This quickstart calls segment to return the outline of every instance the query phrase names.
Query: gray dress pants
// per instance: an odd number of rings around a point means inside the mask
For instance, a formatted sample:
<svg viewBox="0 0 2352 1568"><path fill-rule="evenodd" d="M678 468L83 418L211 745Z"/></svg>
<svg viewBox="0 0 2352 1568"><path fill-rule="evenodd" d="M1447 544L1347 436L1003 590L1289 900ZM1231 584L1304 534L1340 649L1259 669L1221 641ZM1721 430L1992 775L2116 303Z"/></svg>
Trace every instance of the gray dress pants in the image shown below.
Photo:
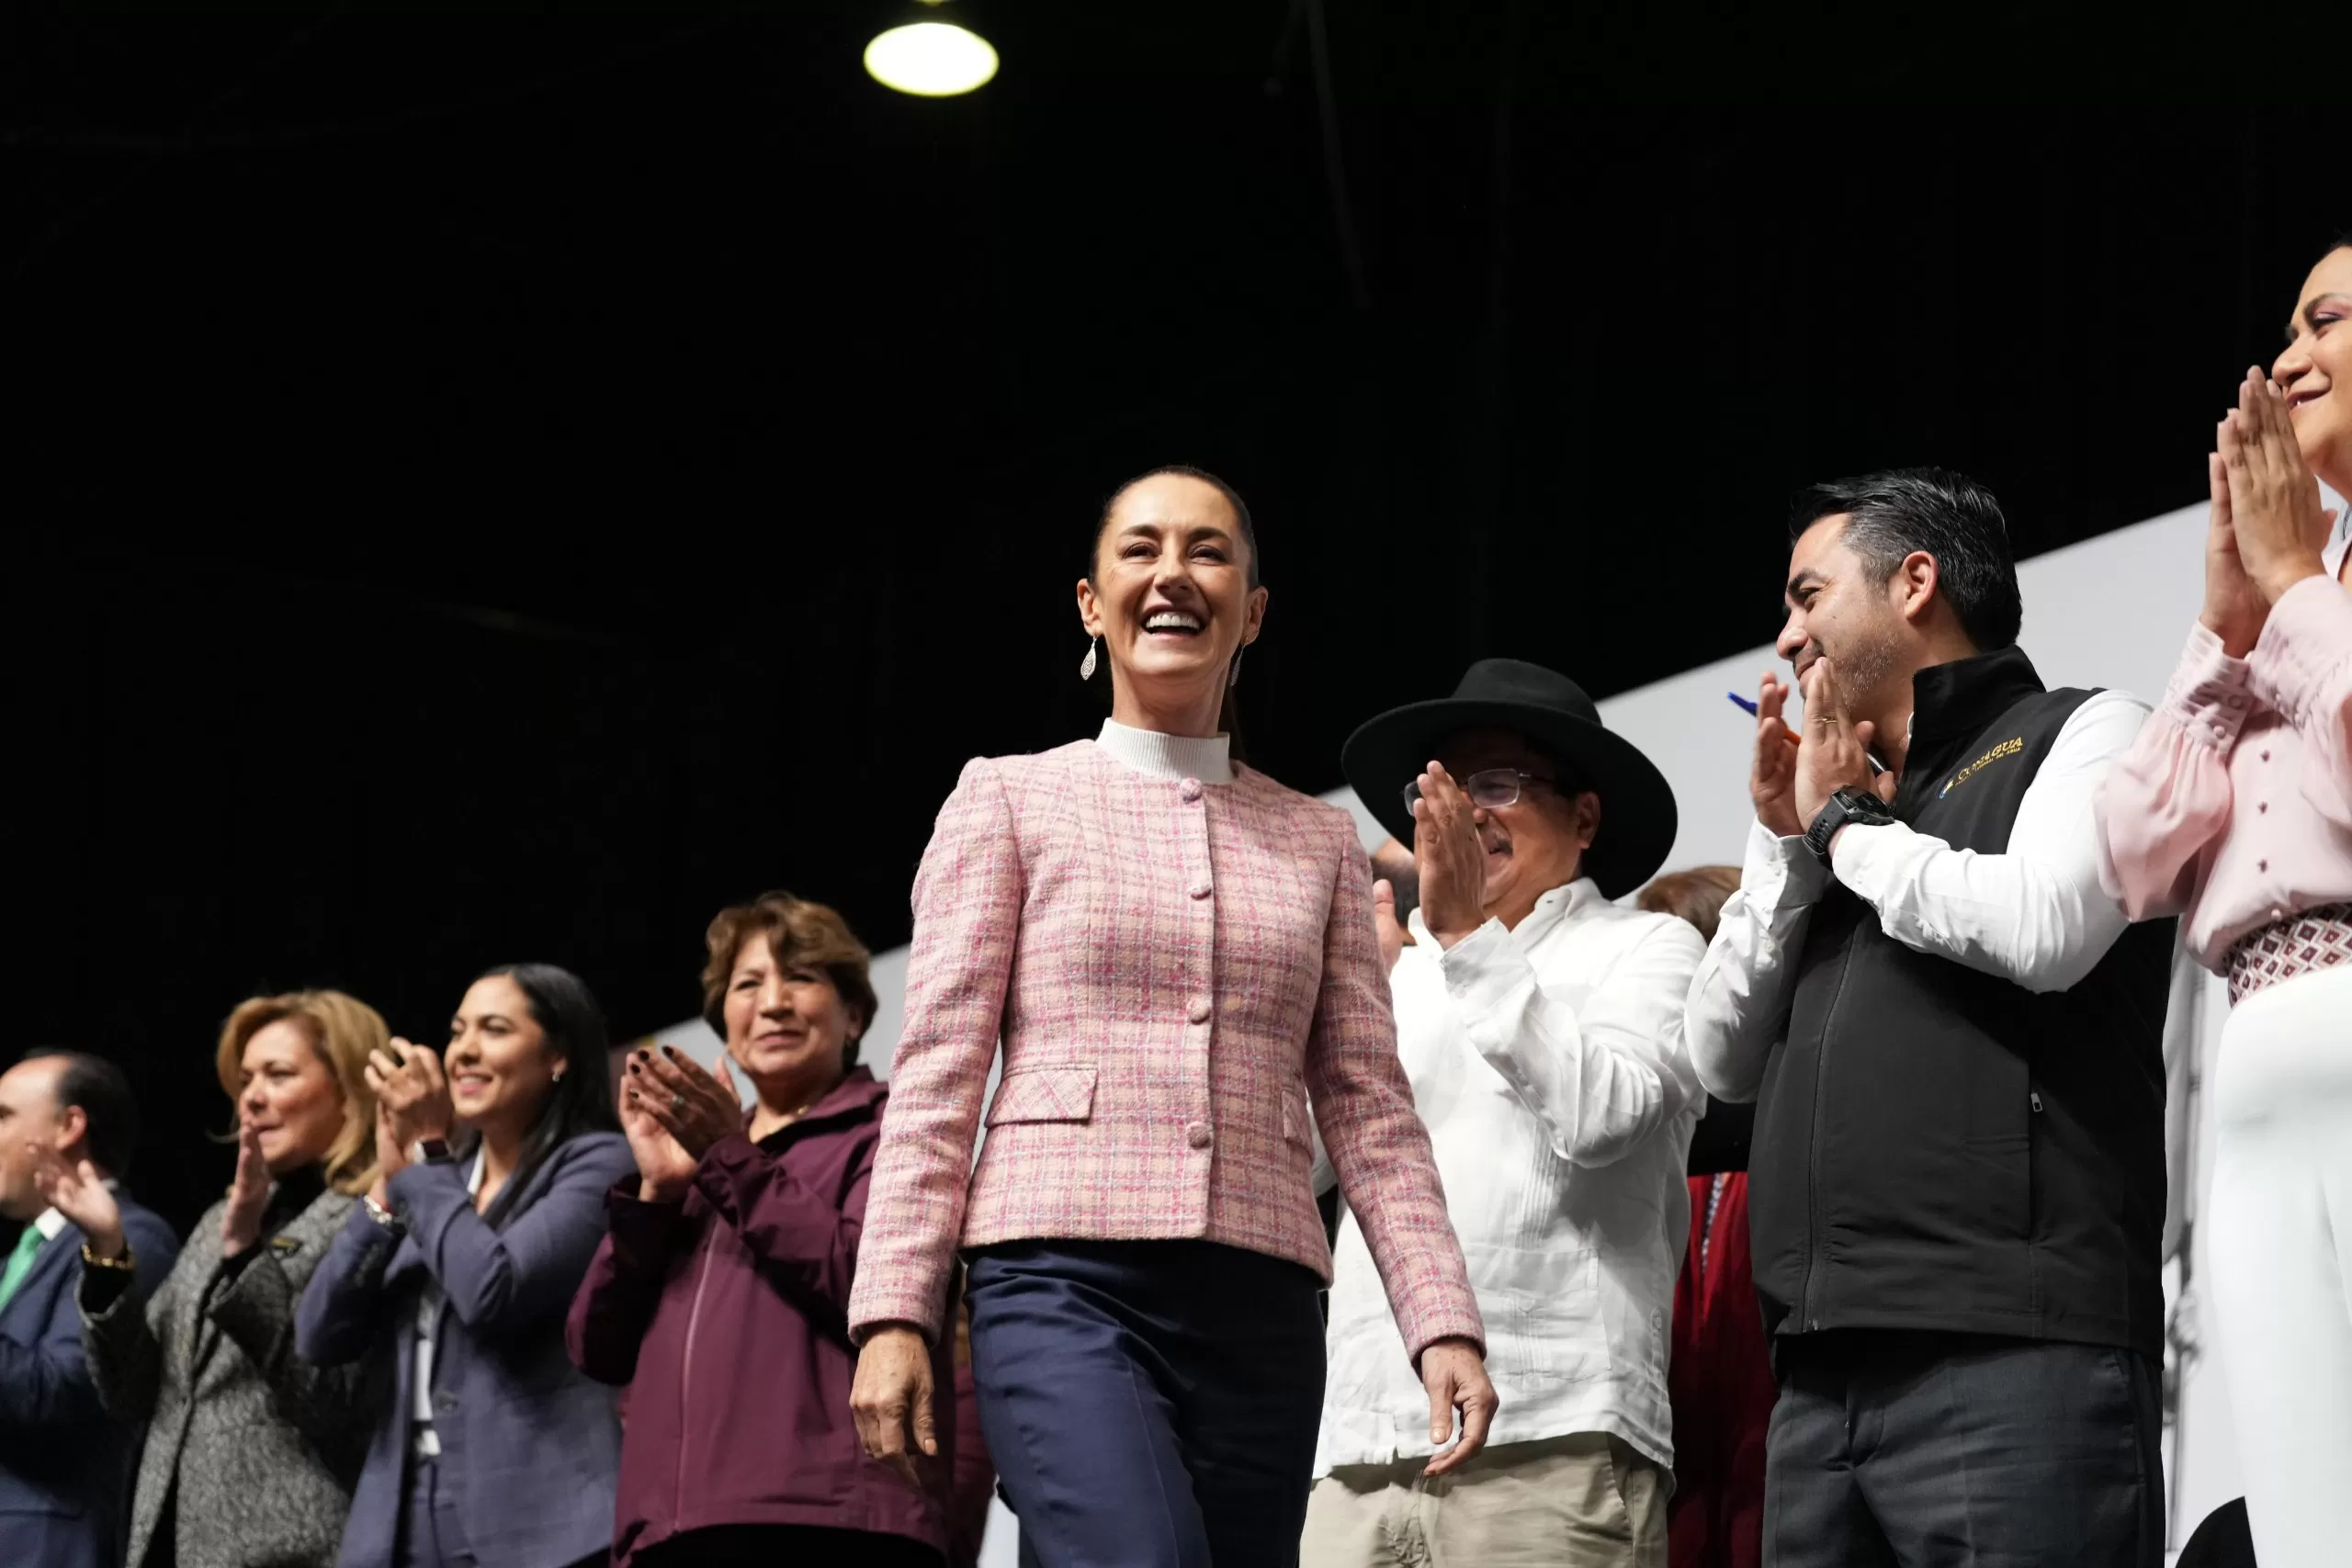
<svg viewBox="0 0 2352 1568"><path fill-rule="evenodd" d="M1784 1338L1775 1347L1781 1386L1768 1432L1763 1565L1777 1568L2161 1568L2164 1541L2164 1481L2160 1453L2160 1369L2143 1355L2115 1348L1937 1334L1849 1331Z"/></svg>

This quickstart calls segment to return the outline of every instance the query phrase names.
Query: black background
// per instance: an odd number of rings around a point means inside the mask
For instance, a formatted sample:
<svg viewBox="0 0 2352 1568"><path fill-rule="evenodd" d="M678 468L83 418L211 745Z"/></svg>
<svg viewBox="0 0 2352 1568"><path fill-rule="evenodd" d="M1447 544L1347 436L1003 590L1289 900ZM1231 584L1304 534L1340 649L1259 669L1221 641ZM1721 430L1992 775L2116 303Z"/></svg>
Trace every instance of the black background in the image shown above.
<svg viewBox="0 0 2352 1568"><path fill-rule="evenodd" d="M1905 462L1950 463L1994 485L2027 556L2197 500L2211 423L2247 362L2270 356L2302 274L2346 219L2340 94L2293 103L2292 45L2133 25L2052 33L2044 7L1880 7L1839 17L1490 5L1329 7L1338 188L1304 6L958 0L1004 56L1001 77L968 99L920 102L876 87L858 56L888 6L13 7L0 26L0 286L9 400L12 1010L18 1042L87 1044L134 1066L149 1122L136 1185L185 1224L228 1175L211 1057L219 1020L254 990L342 985L427 1040L481 966L542 957L586 975L626 1037L693 1013L702 925L721 903L777 885L836 903L876 949L905 940L910 873L963 758L1057 744L1097 724L1070 594L1102 495L1143 467L1189 460L1230 478L1256 509L1272 609L1240 692L1252 759L1303 790L1336 785L1339 741L1375 709L1446 690L1470 658L1504 652L1555 664L1603 696L1766 639L1776 625L1785 496L1809 479Z"/></svg>

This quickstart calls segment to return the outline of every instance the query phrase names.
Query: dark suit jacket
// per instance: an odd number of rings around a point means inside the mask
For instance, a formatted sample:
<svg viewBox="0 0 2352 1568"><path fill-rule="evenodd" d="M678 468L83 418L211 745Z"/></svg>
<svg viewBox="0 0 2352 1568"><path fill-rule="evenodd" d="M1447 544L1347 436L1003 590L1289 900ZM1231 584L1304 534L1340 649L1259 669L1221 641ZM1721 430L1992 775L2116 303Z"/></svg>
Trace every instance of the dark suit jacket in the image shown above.
<svg viewBox="0 0 2352 1568"><path fill-rule="evenodd" d="M296 1343L300 1355L323 1367L383 1354L394 1368L394 1394L374 1429L338 1559L341 1568L390 1568L406 1501L418 1298L430 1274L445 1292L433 1336L434 1428L441 1451L438 1472L476 1558L497 1568L554 1568L605 1551L612 1540L620 1440L615 1393L576 1371L565 1352L565 1314L605 1231L605 1191L637 1168L620 1134L591 1132L560 1144L526 1179L498 1230L476 1214L462 1165L412 1165L390 1179L390 1206L407 1225L401 1240L359 1210L343 1224L300 1305Z"/></svg>
<svg viewBox="0 0 2352 1568"><path fill-rule="evenodd" d="M41 1246L29 1272L0 1314L0 1563L42 1564L44 1568L110 1568L121 1560L129 1460L136 1428L109 1419L100 1407L84 1352L76 1291L82 1273L82 1231L69 1224ZM131 1298L142 1303L175 1265L178 1240L162 1218L125 1197L117 1197L136 1268Z"/></svg>

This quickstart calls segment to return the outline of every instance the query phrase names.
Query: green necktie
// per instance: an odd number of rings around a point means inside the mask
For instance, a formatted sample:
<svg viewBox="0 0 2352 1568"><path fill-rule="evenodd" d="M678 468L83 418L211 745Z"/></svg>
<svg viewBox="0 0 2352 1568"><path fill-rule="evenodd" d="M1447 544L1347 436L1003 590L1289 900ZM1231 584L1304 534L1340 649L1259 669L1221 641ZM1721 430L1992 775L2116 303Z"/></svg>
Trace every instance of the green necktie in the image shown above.
<svg viewBox="0 0 2352 1568"><path fill-rule="evenodd" d="M37 1225L28 1223L0 1277L0 1311L4 1311L30 1270L45 1238Z"/></svg>

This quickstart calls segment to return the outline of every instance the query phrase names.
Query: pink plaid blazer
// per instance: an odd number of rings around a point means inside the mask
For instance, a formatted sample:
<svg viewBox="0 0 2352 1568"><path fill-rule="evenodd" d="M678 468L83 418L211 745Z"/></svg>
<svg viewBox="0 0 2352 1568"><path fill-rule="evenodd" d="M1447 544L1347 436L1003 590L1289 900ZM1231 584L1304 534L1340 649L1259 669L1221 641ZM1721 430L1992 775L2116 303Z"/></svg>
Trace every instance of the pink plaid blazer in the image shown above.
<svg viewBox="0 0 2352 1568"><path fill-rule="evenodd" d="M1329 1253L1311 1188L1310 1092L1325 1144L1413 1356L1440 1337L1485 1338L1425 1131L1396 1055L1390 999L1372 919L1369 865L1347 815L1244 768L1225 786L1150 779L1084 740L1039 755L971 761L940 815L913 889L914 932L903 1018L848 1316L854 1336L899 1321L935 1337L956 1249L1021 1238L1203 1238L1296 1261L1329 1279ZM1004 1067L978 1162L971 1160L987 1077L1001 1038Z"/></svg>

